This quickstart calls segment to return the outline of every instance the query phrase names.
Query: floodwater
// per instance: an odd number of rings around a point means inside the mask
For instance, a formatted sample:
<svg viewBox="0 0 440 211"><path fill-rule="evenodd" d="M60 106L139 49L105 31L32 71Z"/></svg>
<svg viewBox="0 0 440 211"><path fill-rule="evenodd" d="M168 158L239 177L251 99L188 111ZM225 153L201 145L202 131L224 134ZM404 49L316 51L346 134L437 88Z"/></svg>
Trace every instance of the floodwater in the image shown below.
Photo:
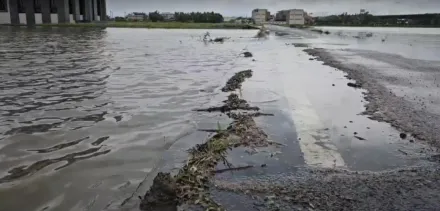
<svg viewBox="0 0 440 211"><path fill-rule="evenodd" d="M230 120L218 114L201 113L191 111L203 107L217 106L227 96L219 90L235 72L253 68L254 76L243 85L242 95L250 104L258 106L265 112L274 113L275 117L263 117L257 121L272 139L288 146L280 152L281 158L262 156L261 163L271 159L266 173L276 173L270 169L281 159L280 168L306 165L329 168L336 167L359 170L381 170L418 163L417 156L404 156L398 150L411 154L423 146L399 140L397 131L385 123L378 123L358 114L363 111L363 92L346 86L347 80L342 73L313 60L299 48L285 43L300 43L337 48L353 45L359 41L318 36L291 29L292 36L255 40L256 31L230 30L210 30L212 36L226 36L232 38L223 44L204 43L199 39L207 30L89 29L22 29L5 27L0 30L0 210L10 211L85 210L135 210L138 195L143 195L157 172L161 170L174 171L185 163L187 149L204 141L210 135L196 129L216 129L218 125L227 125ZM232 163L260 163L260 158L238 154L233 158ZM253 52L255 61L238 56L245 49Z"/></svg>
<svg viewBox="0 0 440 211"><path fill-rule="evenodd" d="M33 30L9 28L1 28L0 37L0 199L0 210L102 210L114 200L122 200L132 194L142 180L157 168L161 163L163 152L181 138L193 133L210 115L197 114L191 110L210 104L226 80L226 75L242 69L238 55L250 40L244 39L222 45L206 45L198 39L205 30L165 30L121 29L89 30L71 29ZM220 36L249 37L255 35L255 31L216 31L213 35ZM201 143L208 134L203 134L193 142ZM194 143L189 142L182 145L184 149L190 148Z"/></svg>

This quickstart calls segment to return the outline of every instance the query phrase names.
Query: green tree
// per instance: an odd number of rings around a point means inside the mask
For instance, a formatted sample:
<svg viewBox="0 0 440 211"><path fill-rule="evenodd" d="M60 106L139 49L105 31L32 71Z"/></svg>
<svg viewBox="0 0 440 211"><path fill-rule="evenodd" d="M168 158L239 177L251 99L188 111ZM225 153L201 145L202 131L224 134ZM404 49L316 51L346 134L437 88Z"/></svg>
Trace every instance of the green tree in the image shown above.
<svg viewBox="0 0 440 211"><path fill-rule="evenodd" d="M155 12L150 12L149 15L149 19L153 22L164 21L164 17L156 10Z"/></svg>
<svg viewBox="0 0 440 211"><path fill-rule="evenodd" d="M115 21L119 22L124 21L125 21L127 20L123 17L117 16L116 18L115 16Z"/></svg>
<svg viewBox="0 0 440 211"><path fill-rule="evenodd" d="M218 13L210 12L202 12L204 13L198 12L185 13L181 12L177 12L173 15L175 16L175 20L179 22L186 22L205 23L220 23L224 21L224 19L222 15Z"/></svg>

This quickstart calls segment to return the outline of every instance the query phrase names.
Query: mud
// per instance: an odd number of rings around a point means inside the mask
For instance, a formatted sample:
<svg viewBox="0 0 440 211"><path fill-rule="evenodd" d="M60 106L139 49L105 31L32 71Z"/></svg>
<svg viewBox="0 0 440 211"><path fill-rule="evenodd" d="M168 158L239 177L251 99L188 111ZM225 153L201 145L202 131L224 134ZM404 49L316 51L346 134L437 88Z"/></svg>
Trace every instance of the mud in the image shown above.
<svg viewBox="0 0 440 211"><path fill-rule="evenodd" d="M330 35L329 34L331 33L328 31L324 31L321 29L312 29L309 31L316 32L322 34Z"/></svg>
<svg viewBox="0 0 440 211"><path fill-rule="evenodd" d="M206 109L197 109L196 111L222 112L227 114L233 121L225 131L220 128L214 129L201 129L202 131L211 132L215 132L215 134L203 144L199 144L188 150L189 156L190 157L186 165L173 177L168 173L161 172L156 176L150 189L141 200L140 209L145 211L162 210L166 210L175 211L178 207L183 210L186 207L191 210L202 208L206 210L225 210L222 206L212 199L210 189L212 179L216 173L221 173L227 171L234 171L243 170L254 166L234 167L226 159L229 150L240 147L248 147L252 149L259 147L265 147L278 144L268 140L268 135L257 126L253 118L262 115L269 116L271 115L258 112L230 112L234 110L253 110L258 111L259 107L253 107L248 104L246 100L242 99L235 93L231 93L225 101L223 106L213 107ZM245 79L252 76L252 70L245 70L237 73L229 79L222 91L225 92L230 92L240 88ZM228 167L227 169L215 170L218 164Z"/></svg>
<svg viewBox="0 0 440 211"><path fill-rule="evenodd" d="M412 103L402 97L398 96L382 84L381 81L386 81L387 77L385 74L361 65L352 65L339 61L324 49L317 48L303 50L310 55L316 57L325 64L338 69L347 73L347 78L356 80L356 84L362 84L362 88L369 91L365 93L365 99L368 103L366 105L366 110L362 113L374 120L381 121L389 123L399 130L409 134L417 140L423 140L436 148L440 147L440 115L429 111L425 109L419 109ZM409 82L408 87L415 86ZM416 72L422 70L412 70Z"/></svg>
<svg viewBox="0 0 440 211"><path fill-rule="evenodd" d="M274 116L274 114L268 113L254 112L250 113L246 112L242 112L242 114L244 114L248 116L254 117L267 116ZM228 117L232 119L238 119L240 114L232 112L228 112L230 113L227 113Z"/></svg>
<svg viewBox="0 0 440 211"><path fill-rule="evenodd" d="M253 57L253 54L250 52L246 52L242 53L245 58Z"/></svg>
<svg viewBox="0 0 440 211"><path fill-rule="evenodd" d="M309 31L320 33L320 34L324 33L324 31L320 29L312 29Z"/></svg>
<svg viewBox="0 0 440 211"><path fill-rule="evenodd" d="M220 112L225 113L230 111L239 110L250 110L257 111L261 110L259 108L254 106L250 106L245 100L239 98L237 94L233 93L231 93L228 97L228 99L222 102L226 103L225 104L221 106L207 108L205 109L197 109L194 111L203 112Z"/></svg>
<svg viewBox="0 0 440 211"><path fill-rule="evenodd" d="M347 86L355 88L362 88L362 85L354 83L350 83L352 82L348 83L347 82Z"/></svg>
<svg viewBox="0 0 440 211"><path fill-rule="evenodd" d="M142 202L140 206L141 210L152 211L156 210L173 211L177 211L177 206L178 200L177 202L176 187L176 183L169 173L164 173L160 172L155 178L152 185L149 190L144 197Z"/></svg>
<svg viewBox="0 0 440 211"><path fill-rule="evenodd" d="M293 47L303 48L307 48L310 46L308 44L304 43L291 43L291 45L295 46Z"/></svg>
<svg viewBox="0 0 440 211"><path fill-rule="evenodd" d="M244 70L246 71L241 71L237 73L228 80L226 84L222 89L223 92L228 92L236 90L241 88L241 84L245 81L246 78L248 78L252 77L252 70Z"/></svg>
<svg viewBox="0 0 440 211"><path fill-rule="evenodd" d="M210 41L214 42L224 42L225 38L221 37L222 38L216 38L213 40Z"/></svg>

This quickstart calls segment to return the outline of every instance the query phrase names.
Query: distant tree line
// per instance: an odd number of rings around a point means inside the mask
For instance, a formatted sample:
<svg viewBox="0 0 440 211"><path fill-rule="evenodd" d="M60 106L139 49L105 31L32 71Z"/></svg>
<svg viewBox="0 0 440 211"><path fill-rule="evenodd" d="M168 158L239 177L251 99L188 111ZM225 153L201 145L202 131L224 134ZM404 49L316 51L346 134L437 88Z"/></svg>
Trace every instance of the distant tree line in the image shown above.
<svg viewBox="0 0 440 211"><path fill-rule="evenodd" d="M206 23L221 23L225 20L221 14L212 12L193 12L189 13L179 12L175 12L174 15L173 21L181 22L185 22ZM148 20L153 22L170 21L170 20L165 18L159 11L154 11L156 12L150 12L148 15ZM115 17L115 21L127 21L127 18L121 17Z"/></svg>
<svg viewBox="0 0 440 211"><path fill-rule="evenodd" d="M218 13L210 12L202 12L204 13L198 12L185 13L181 12L176 12L174 15L175 21L182 22L186 22L205 23L220 23L224 21L224 19L222 15Z"/></svg>
<svg viewBox="0 0 440 211"><path fill-rule="evenodd" d="M165 21L164 20L165 18L157 11L153 12L150 12L148 16L148 19L153 22Z"/></svg>
<svg viewBox="0 0 440 211"><path fill-rule="evenodd" d="M323 17L317 17L315 20L316 25L348 25L363 26L386 25L399 25L418 26L416 25L425 26L440 26L440 14L428 14L412 15L404 16L406 15L384 16L375 16L367 12L366 13L356 14L351 14L343 13L339 15L334 15Z"/></svg>
<svg viewBox="0 0 440 211"><path fill-rule="evenodd" d="M380 21L378 18L366 12L367 13L357 14L349 14L345 13L338 15L334 15L323 17L317 17L315 21L316 25L367 25L375 23Z"/></svg>

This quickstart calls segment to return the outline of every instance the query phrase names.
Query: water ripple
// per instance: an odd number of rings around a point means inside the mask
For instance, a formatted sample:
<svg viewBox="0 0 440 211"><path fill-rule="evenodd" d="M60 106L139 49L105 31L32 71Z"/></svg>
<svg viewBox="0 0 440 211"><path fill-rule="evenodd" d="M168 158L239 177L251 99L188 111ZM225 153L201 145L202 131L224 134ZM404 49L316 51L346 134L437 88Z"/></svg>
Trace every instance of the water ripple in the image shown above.
<svg viewBox="0 0 440 211"><path fill-rule="evenodd" d="M0 27L0 199L0 210L33 210L58 200L56 210L82 210L86 207L79 208L83 202L92 199L98 200L89 210L102 210L101 205L125 196L126 192L112 188L121 184L129 184L123 191L132 191L137 185L132 181L140 181L162 162L163 153L184 136L194 133L196 125L213 117L196 114L191 110L207 104L216 96L227 75L242 69L237 54L250 43L226 43L222 45L206 45L194 38L204 34L206 30L168 30L118 29L31 29L7 27ZM251 37L255 32L222 30L216 30L216 36ZM193 144L184 142L179 145L185 149ZM69 200L58 199L60 195L66 195ZM28 183L32 183L33 190L29 192ZM22 198L30 199L25 204L21 203Z"/></svg>

